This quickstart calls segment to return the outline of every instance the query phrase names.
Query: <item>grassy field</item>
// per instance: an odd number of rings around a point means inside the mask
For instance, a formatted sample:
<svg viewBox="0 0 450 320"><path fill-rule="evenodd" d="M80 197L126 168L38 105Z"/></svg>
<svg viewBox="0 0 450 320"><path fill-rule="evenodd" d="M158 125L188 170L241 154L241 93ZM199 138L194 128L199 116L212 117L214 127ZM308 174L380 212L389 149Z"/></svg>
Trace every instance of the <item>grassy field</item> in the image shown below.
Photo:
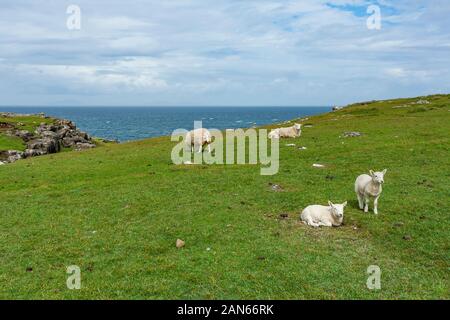
<svg viewBox="0 0 450 320"><path fill-rule="evenodd" d="M449 214L450 158L450 95L423 97L432 104L414 104L419 98L357 104L340 111L310 118L301 138L284 140L280 144L280 172L274 176L261 176L259 165L207 165L177 166L171 163L170 152L175 144L165 137L116 145L107 145L84 152L69 152L29 159L0 167L0 298L49 299L112 299L121 298L144 299L393 299L450 299L450 243ZM358 209L353 189L354 180L360 173L388 168L378 214L365 214ZM338 202L349 201L343 227L314 229L299 223L299 214L305 206L313 203L326 204L328 200ZM82 290L68 290L66 268L70 265L81 266ZM367 267L374 264L381 268L381 290L367 290ZM360 131L361 137L343 138L344 131ZM180 250L175 247L176 238L186 240L186 246ZM274 193L269 184L279 184L284 190ZM313 163L325 164L323 169L312 168ZM286 143L296 143L298 147L287 147Z"/></svg>

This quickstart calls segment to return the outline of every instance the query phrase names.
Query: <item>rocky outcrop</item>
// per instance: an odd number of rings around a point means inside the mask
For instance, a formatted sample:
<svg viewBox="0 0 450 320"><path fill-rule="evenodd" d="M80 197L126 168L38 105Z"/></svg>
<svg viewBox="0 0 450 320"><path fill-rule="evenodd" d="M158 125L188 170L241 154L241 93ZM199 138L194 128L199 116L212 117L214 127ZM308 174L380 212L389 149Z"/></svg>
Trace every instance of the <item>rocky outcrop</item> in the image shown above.
<svg viewBox="0 0 450 320"><path fill-rule="evenodd" d="M0 160L4 163L9 163L14 162L20 159L25 158L60 152L64 148L71 148L77 151L94 148L97 146L87 133L80 131L72 121L63 119L56 119L52 124L41 123L33 133L26 130L8 130L8 134L16 136L22 139L26 145L26 150L23 152L14 150L0 151ZM11 117L14 115L10 113L1 115ZM44 115L40 114L38 116L44 118Z"/></svg>

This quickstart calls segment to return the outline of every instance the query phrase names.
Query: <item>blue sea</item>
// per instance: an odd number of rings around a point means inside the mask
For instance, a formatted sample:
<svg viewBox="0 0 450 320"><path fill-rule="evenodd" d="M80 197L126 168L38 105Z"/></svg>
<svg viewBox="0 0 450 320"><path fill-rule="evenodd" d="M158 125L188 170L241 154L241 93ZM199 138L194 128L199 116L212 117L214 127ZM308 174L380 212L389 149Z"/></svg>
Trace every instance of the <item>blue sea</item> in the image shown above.
<svg viewBox="0 0 450 320"><path fill-rule="evenodd" d="M0 112L33 113L43 112L47 115L71 120L75 122L78 128L88 133L92 136L116 140L123 142L151 137L169 135L176 129L181 128L191 130L195 121L202 121L203 127L219 129L236 128L246 128L281 122L292 119L331 111L331 107L0 107Z"/></svg>

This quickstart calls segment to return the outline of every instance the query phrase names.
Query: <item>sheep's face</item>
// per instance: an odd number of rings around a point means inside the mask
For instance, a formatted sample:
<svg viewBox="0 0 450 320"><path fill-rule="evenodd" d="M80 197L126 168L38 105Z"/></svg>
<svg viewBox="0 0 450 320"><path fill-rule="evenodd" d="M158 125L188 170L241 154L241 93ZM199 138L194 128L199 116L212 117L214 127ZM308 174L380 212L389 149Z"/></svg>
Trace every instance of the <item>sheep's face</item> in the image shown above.
<svg viewBox="0 0 450 320"><path fill-rule="evenodd" d="M384 177L387 171L387 169L386 169L381 172L374 172L371 170L370 169L370 174L372 178L372 179L375 183L382 184L384 183Z"/></svg>
<svg viewBox="0 0 450 320"><path fill-rule="evenodd" d="M294 126L294 127L296 130L300 130L301 128L301 124L297 124L297 122Z"/></svg>
<svg viewBox="0 0 450 320"><path fill-rule="evenodd" d="M341 204L334 204L330 201L329 200L329 204L331 208L332 214L337 218L343 218L344 213L344 209L347 204L347 201Z"/></svg>

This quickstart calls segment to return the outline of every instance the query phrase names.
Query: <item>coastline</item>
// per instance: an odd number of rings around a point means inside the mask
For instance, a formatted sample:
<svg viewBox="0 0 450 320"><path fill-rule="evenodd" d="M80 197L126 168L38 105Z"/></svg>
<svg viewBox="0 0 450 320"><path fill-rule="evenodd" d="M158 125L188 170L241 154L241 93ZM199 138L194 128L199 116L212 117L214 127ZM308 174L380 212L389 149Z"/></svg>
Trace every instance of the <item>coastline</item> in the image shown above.
<svg viewBox="0 0 450 320"><path fill-rule="evenodd" d="M77 124L80 129L96 137L124 142L171 135L174 130L179 128L192 129L194 121L202 121L202 127L224 130L230 128L244 128L268 126L306 116L325 113L331 111L331 107L313 107L304 106L300 107L258 107L228 108L216 107L212 108L200 107L189 108L185 107L175 107L167 108L151 107L147 108L143 107L136 108L128 107L77 108L64 107L59 109L53 107L47 108L29 107L25 109L19 108L0 108L2 110L23 113L32 113L42 112L53 117L69 119Z"/></svg>

